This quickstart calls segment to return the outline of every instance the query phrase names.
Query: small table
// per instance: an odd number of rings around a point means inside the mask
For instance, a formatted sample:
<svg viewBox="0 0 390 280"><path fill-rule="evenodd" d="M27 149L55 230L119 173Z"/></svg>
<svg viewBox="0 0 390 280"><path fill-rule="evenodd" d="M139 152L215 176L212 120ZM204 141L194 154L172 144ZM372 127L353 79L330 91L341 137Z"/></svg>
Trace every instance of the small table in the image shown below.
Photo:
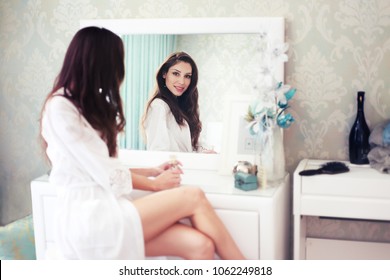
<svg viewBox="0 0 390 280"><path fill-rule="evenodd" d="M386 243L354 241L314 238L309 238L306 234L306 216L313 216L350 219L390 221L390 175L381 173L367 165L353 165L346 162L350 168L350 172L334 175L299 176L299 172L306 169L316 169L326 162L332 161L303 159L297 167L294 173L293 202L294 228L294 259L390 259L390 244Z"/></svg>

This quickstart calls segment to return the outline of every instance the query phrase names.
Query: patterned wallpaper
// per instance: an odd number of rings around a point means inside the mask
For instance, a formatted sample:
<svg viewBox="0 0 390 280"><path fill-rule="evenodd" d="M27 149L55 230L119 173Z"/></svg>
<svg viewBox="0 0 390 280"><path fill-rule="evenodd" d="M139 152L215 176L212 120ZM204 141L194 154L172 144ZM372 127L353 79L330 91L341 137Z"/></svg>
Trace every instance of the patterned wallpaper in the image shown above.
<svg viewBox="0 0 390 280"><path fill-rule="evenodd" d="M282 16L286 18L286 40L290 43L289 61L286 65L285 78L286 82L297 88L298 92L291 103L291 110L297 120L286 132L285 145L288 169L291 173L302 158L337 159L348 159L347 144L348 133L355 116L357 90L366 90L366 118L371 128L381 121L390 118L390 78L389 74L390 56L390 1L386 0L273 0L201 0L195 1L173 0L108 0L104 1L80 0L2 0L0 4L0 193L0 224L5 224L31 213L30 181L44 173L49 168L43 158L37 138L39 132L38 123L39 113L44 97L51 87L55 76L58 72L67 46L72 36L78 29L80 19L111 18L192 17ZM343 225L337 223L333 230L343 230Z"/></svg>

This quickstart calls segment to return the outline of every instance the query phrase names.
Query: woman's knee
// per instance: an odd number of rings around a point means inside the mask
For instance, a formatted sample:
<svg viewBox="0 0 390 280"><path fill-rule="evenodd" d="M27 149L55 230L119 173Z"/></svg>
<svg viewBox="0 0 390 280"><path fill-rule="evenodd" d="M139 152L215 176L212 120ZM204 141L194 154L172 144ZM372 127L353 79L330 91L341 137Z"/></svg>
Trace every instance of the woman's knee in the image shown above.
<svg viewBox="0 0 390 280"><path fill-rule="evenodd" d="M205 202L207 202L207 198L206 198L205 194L201 188L197 187L184 187L183 190L185 194L184 195L188 200L196 205L199 205Z"/></svg>
<svg viewBox="0 0 390 280"><path fill-rule="evenodd" d="M204 235L199 235L198 237L192 240L192 247L193 247L188 253L187 259L200 260L207 260L214 259L215 253L215 248L214 243L211 239Z"/></svg>

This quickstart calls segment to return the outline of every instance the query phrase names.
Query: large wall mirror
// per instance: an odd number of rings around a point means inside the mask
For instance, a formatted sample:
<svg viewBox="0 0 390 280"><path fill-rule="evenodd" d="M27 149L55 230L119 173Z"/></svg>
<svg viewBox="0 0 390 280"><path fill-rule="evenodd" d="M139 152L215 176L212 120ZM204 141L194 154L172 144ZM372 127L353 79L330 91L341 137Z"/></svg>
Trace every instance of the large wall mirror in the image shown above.
<svg viewBox="0 0 390 280"><path fill-rule="evenodd" d="M97 26L109 29L116 33L123 38L126 51L126 79L122 88L127 123L125 136L121 140L121 148L130 149L144 149L144 144L139 125L147 101L155 84L155 73L168 54L174 51L184 51L191 55L197 65L199 72L199 79L198 83L200 116L203 128L200 138L202 145L219 153L223 150L222 143L223 130L231 129L224 122L226 103L230 96L247 96L253 92L256 78L259 73L261 64L257 58L258 49L261 40L266 40L271 43L278 42L284 42L284 18L187 18L185 19L126 19L104 20L81 20L81 27L90 26ZM168 39L168 48L164 50L160 49L155 42ZM277 75L283 81L283 63L277 66ZM129 49L133 50L130 54Z"/></svg>

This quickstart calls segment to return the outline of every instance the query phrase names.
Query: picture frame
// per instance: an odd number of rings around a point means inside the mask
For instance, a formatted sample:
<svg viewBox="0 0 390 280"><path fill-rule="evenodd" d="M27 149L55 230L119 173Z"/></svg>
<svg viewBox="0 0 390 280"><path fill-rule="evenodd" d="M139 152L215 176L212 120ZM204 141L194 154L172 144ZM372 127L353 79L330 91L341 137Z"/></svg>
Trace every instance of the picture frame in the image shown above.
<svg viewBox="0 0 390 280"><path fill-rule="evenodd" d="M249 123L244 120L246 114L249 106L253 99L253 95L229 95L225 102L224 111L224 115L222 144L221 159L219 173L223 175L231 174L234 167L238 161L248 161L253 164L254 164L256 152L255 142L255 136L250 135L248 127Z"/></svg>

